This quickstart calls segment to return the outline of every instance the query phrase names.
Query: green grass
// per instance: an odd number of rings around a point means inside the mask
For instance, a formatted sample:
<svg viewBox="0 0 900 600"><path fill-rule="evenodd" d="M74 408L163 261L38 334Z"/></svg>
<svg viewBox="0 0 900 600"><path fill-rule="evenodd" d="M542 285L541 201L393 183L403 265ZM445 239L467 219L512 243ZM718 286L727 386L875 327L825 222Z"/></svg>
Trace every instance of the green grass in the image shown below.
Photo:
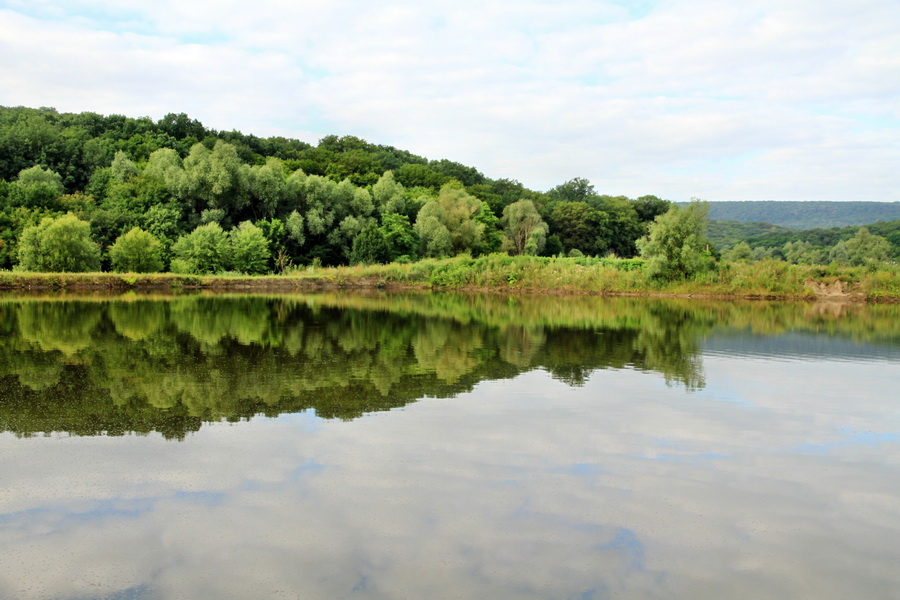
<svg viewBox="0 0 900 600"><path fill-rule="evenodd" d="M715 269L687 279L667 282L651 279L642 271L643 263L640 259L537 257L494 254L475 258L462 256L447 259L431 259L401 264L295 268L286 275L246 276L233 273L206 276L165 274L63 273L0 272L0 289L169 289L175 291L195 289L228 290L308 290L326 288L398 288L489 290L520 292L572 294L713 296L805 299L816 297L816 289L841 283L841 288L855 298L879 301L900 300L900 267L892 264L870 267L802 266L772 260L753 263L719 263Z"/></svg>

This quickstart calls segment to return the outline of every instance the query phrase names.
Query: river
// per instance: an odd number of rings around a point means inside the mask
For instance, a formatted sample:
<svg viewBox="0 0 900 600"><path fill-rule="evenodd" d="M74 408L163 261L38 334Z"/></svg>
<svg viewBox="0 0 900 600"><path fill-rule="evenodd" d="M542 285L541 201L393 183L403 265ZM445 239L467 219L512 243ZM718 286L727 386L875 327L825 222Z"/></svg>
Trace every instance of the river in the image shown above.
<svg viewBox="0 0 900 600"><path fill-rule="evenodd" d="M471 598L513 599L614 598L718 599L801 598L900 598L900 306L889 305L723 302L576 297L374 293L273 296L0 297L0 599Z"/></svg>

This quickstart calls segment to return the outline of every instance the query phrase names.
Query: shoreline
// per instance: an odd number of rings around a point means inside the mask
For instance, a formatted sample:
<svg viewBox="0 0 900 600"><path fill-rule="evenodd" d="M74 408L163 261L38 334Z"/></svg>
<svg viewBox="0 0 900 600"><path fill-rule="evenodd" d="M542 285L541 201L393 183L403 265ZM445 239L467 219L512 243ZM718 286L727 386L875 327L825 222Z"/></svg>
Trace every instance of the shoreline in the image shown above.
<svg viewBox="0 0 900 600"><path fill-rule="evenodd" d="M537 287L512 283L505 285L436 285L427 281L406 281L370 274L350 275L343 273L255 276L183 275L166 273L156 274L88 273L28 273L0 272L0 293L29 295L33 293L52 292L149 293L178 294L189 292L256 293L306 293L344 291L446 291L514 295L591 296L649 298L692 298L710 300L765 300L811 302L900 303L900 294L867 295L839 279L831 283L805 282L803 294L751 291L743 292L724 292L698 282L679 282L676 289L637 290L632 289L561 287Z"/></svg>

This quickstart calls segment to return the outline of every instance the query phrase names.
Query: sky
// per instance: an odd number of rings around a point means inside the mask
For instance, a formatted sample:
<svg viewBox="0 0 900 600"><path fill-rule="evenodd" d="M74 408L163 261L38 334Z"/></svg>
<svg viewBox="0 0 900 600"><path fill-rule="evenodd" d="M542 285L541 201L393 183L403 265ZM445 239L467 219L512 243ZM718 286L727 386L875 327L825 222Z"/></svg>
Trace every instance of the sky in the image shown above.
<svg viewBox="0 0 900 600"><path fill-rule="evenodd" d="M354 0L275 0L200 2L189 0L0 0L0 106L52 106L63 112L92 112L154 118L183 112L212 128L297 138L314 144L325 135L351 135L434 159L449 159L474 167L491 179L510 178L541 192L577 176L589 179L599 193L636 197L647 193L673 200L900 200L900 3L895 0L747 0L737 3L708 0L483 0L362 2Z"/></svg>

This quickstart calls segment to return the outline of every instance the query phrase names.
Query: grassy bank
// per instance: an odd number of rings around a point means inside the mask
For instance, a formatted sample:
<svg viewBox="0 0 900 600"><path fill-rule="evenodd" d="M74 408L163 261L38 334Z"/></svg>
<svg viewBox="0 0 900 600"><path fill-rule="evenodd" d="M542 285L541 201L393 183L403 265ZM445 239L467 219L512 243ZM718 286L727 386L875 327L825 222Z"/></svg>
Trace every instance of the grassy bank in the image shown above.
<svg viewBox="0 0 900 600"><path fill-rule="evenodd" d="M570 294L641 295L805 299L828 297L873 301L900 301L900 267L886 264L879 269L790 265L779 261L765 261L751 264L721 263L717 269L686 280L663 282L647 278L638 259L557 258L492 255L472 259L464 256L440 260L425 260L413 263L326 268L301 268L284 275L255 277L235 275L193 276L171 274L43 273L0 272L0 289L17 291L66 290L152 291L175 292L206 289L228 291L312 291L324 289L353 288L457 289Z"/></svg>

